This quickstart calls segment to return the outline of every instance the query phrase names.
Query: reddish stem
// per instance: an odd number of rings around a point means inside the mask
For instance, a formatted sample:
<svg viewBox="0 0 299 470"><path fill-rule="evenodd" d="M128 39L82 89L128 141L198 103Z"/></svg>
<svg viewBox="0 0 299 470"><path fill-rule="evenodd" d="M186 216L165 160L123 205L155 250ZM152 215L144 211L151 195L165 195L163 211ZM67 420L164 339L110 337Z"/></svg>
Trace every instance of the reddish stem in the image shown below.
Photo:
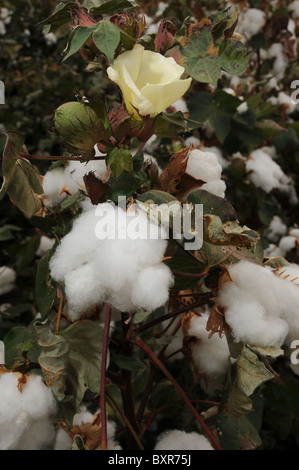
<svg viewBox="0 0 299 470"><path fill-rule="evenodd" d="M194 278L200 278L204 277L208 274L207 272L199 273L187 273L175 270L172 270L172 273L178 275L185 277Z"/></svg>
<svg viewBox="0 0 299 470"><path fill-rule="evenodd" d="M175 388L181 396L183 400L190 410L193 415L199 423L203 431L207 436L211 442L211 443L216 450L222 450L222 449L210 430L207 426L202 418L192 404L192 403L183 390L170 373L149 347L141 340L138 338L132 342L141 349L150 356L150 357L154 362L160 369L169 380L171 381Z"/></svg>
<svg viewBox="0 0 299 470"><path fill-rule="evenodd" d="M111 317L111 307L110 303L107 307L106 311L104 328L102 349L101 366L101 373L100 396L101 423L102 436L101 445L102 450L107 450L107 426L106 403L106 395L105 391L106 383L106 376L107 358L109 338L109 333Z"/></svg>
<svg viewBox="0 0 299 470"><path fill-rule="evenodd" d="M82 161L82 157L70 156L50 156L44 155L46 156L38 155L30 155L26 153L22 152L20 152L20 156L27 159L32 160L52 160L71 161L69 160L76 161ZM105 156L99 156L91 158L91 160L102 160L106 158Z"/></svg>

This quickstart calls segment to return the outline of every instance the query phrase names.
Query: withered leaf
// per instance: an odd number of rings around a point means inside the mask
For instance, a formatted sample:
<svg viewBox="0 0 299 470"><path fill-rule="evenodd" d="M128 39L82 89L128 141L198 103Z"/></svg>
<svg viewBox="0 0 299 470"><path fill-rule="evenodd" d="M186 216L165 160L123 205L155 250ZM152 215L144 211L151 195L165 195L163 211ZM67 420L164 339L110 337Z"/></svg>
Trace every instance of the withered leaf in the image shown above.
<svg viewBox="0 0 299 470"><path fill-rule="evenodd" d="M90 171L92 172L87 173L83 178L87 193L91 200L92 204L96 205L98 204L100 199L106 192L108 188L108 184L105 183L95 176L94 172Z"/></svg>

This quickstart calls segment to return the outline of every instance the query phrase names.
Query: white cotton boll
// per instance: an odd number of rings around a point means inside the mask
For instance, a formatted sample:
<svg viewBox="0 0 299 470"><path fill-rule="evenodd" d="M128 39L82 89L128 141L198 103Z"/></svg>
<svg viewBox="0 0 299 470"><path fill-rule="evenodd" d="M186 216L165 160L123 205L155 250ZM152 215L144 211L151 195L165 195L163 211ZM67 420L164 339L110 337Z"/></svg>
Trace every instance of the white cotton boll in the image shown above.
<svg viewBox="0 0 299 470"><path fill-rule="evenodd" d="M189 110L187 106L186 101L182 98L180 98L171 105L171 107L175 108L176 112L180 111L181 112L184 114L189 112Z"/></svg>
<svg viewBox="0 0 299 470"><path fill-rule="evenodd" d="M296 247L296 238L292 236L288 235L283 237L282 237L280 241L278 246L280 250L283 254L285 257L288 252Z"/></svg>
<svg viewBox="0 0 299 470"><path fill-rule="evenodd" d="M220 307L224 307L226 321L232 326L234 338L253 345L268 346L281 346L287 334L299 321L298 307L299 299L299 289L297 285L276 275L270 268L243 261L229 267L229 275L233 282L227 282L220 288L217 301Z"/></svg>
<svg viewBox="0 0 299 470"><path fill-rule="evenodd" d="M278 94L277 98L274 98L273 103L274 104L276 104L285 105L287 114L292 114L296 109L298 104L292 103L291 94L290 95L282 91L281 90Z"/></svg>
<svg viewBox="0 0 299 470"><path fill-rule="evenodd" d="M248 111L248 106L247 102L244 102L240 104L237 108L237 112L240 114L242 114Z"/></svg>
<svg viewBox="0 0 299 470"><path fill-rule="evenodd" d="M108 203L97 205L94 210L81 214L75 221L71 232L62 239L50 262L51 275L55 280L64 281L67 301L67 314L72 320L77 319L93 307L103 302L110 302L113 306L122 311L129 311L141 307L131 299L139 300L135 287L142 269L155 267L154 276L160 280L160 286L154 285L152 281L144 287L146 291L142 293L142 306L157 308L168 299L168 289L170 285L171 271L162 263L167 244L166 233L164 229L149 220L146 213L140 210L126 210ZM159 286L159 293L155 292Z"/></svg>
<svg viewBox="0 0 299 470"><path fill-rule="evenodd" d="M261 149L261 150L269 155L272 159L276 159L278 155L277 156L276 148L273 146L263 146Z"/></svg>
<svg viewBox="0 0 299 470"><path fill-rule="evenodd" d="M220 338L218 334L214 334L209 338L210 333L206 329L209 313L205 313L200 316L192 316L185 334L189 337L196 339L196 341L190 343L190 347L192 352L192 361L198 372L205 375L205 380L203 381L203 385L208 393L222 386L226 376L228 369L230 354L226 337L225 335Z"/></svg>
<svg viewBox="0 0 299 470"><path fill-rule="evenodd" d="M261 149L257 149L251 153L250 157L246 160L246 170L248 174L249 172L249 177L255 186L261 188L268 193L275 188L285 192L289 193L292 184L292 180L286 175L284 173L278 164L272 160L272 158L265 152Z"/></svg>
<svg viewBox="0 0 299 470"><path fill-rule="evenodd" d="M97 271L93 269L93 265L86 264L67 274L64 279L66 296L68 300L67 307L67 316L73 321L78 320L83 312L87 313L91 309L96 305L102 302L105 297L105 292L96 276L97 276Z"/></svg>
<svg viewBox="0 0 299 470"><path fill-rule="evenodd" d="M277 78L275 79L280 80L284 77L285 71L289 63L289 61L288 57L284 54L283 45L279 43L273 43L268 50L268 57L274 59L273 68L273 75Z"/></svg>
<svg viewBox="0 0 299 470"><path fill-rule="evenodd" d="M249 39L256 34L261 30L265 23L265 18L266 18L265 14L262 10L254 8L250 8L244 12L241 11L238 22L236 30L239 34L244 35L248 39Z"/></svg>
<svg viewBox="0 0 299 470"><path fill-rule="evenodd" d="M173 284L173 278L171 272L167 266L161 263L156 265L145 268L141 270L133 286L132 295L132 303L140 308L143 308L149 311L154 310L167 302L170 288Z"/></svg>
<svg viewBox="0 0 299 470"><path fill-rule="evenodd" d="M288 332L288 324L283 320L269 317L267 311L255 296L253 290L252 293L240 288L233 283L226 283L221 289L218 296L219 305L225 308L225 319L232 329L233 336L236 342L242 342L263 347L272 346L282 346Z"/></svg>
<svg viewBox="0 0 299 470"><path fill-rule="evenodd" d="M50 32L50 33L44 35L45 39L47 45L50 46L55 45L57 42L57 38L54 33Z"/></svg>
<svg viewBox="0 0 299 470"><path fill-rule="evenodd" d="M36 255L40 257L44 256L53 246L55 242L55 240L43 235L41 237L39 246L36 252Z"/></svg>
<svg viewBox="0 0 299 470"><path fill-rule="evenodd" d="M297 228L293 228L289 230L289 235L294 237L299 238L299 229Z"/></svg>
<svg viewBox="0 0 299 470"><path fill-rule="evenodd" d="M215 131L210 121L211 120L208 120L204 122L202 128L207 138L209 139L214 135Z"/></svg>
<svg viewBox="0 0 299 470"><path fill-rule="evenodd" d="M0 295L3 295L10 292L14 289L15 285L16 278L16 274L15 270L9 267L5 266L1 266L0 269Z"/></svg>
<svg viewBox="0 0 299 470"><path fill-rule="evenodd" d="M68 195L65 193L60 194L62 189L65 187L66 183L64 168L59 167L54 169L47 172L44 176L42 184L43 188L44 196L44 205L50 207L54 207L64 200Z"/></svg>
<svg viewBox="0 0 299 470"><path fill-rule="evenodd" d="M70 161L68 165L65 169L65 173L66 185L71 193L75 193L79 190L85 190L85 185L83 177L90 172L93 172L96 177L102 180L105 180L107 175L107 168L105 160L90 160L89 162L85 163L78 161Z"/></svg>
<svg viewBox="0 0 299 470"><path fill-rule="evenodd" d="M276 273L284 279L298 286L299 284L299 265L293 263L289 265L281 267Z"/></svg>
<svg viewBox="0 0 299 470"><path fill-rule="evenodd" d="M26 384L22 390L21 399L22 405L31 419L39 419L44 418L54 413L56 407L56 403L53 395L50 388L47 387L40 376L31 374L29 377Z"/></svg>
<svg viewBox="0 0 299 470"><path fill-rule="evenodd" d="M50 261L51 276L55 279L53 280L62 281L67 273L87 262L92 260L96 249L98 245L98 239L96 233L96 228L101 216L108 215L113 210L111 204L106 203L101 205L101 212L96 215L95 208L91 211L83 213L74 221L72 229L61 241Z"/></svg>
<svg viewBox="0 0 299 470"><path fill-rule="evenodd" d="M184 146L187 147L194 145L194 146L199 148L200 144L200 139L194 136L191 136L184 140Z"/></svg>
<svg viewBox="0 0 299 470"><path fill-rule="evenodd" d="M21 375L10 372L0 375L0 450L23 450L40 449L50 444L54 436L53 432L54 428L50 422L50 417L55 411L56 407L55 400L50 389L43 383L41 377L33 375L29 375L25 384L22 384L21 389L18 388L18 382Z"/></svg>
<svg viewBox="0 0 299 470"><path fill-rule="evenodd" d="M223 156L221 149L215 146L210 146L212 147L202 147L199 149L203 152L211 152L215 154L218 160L218 162L221 166L223 170L224 169L227 168L229 163L227 161Z"/></svg>
<svg viewBox="0 0 299 470"><path fill-rule="evenodd" d="M32 422L15 445L15 449L20 450L45 450L51 446L55 439L55 432L54 427L51 422L47 419L40 419Z"/></svg>
<svg viewBox="0 0 299 470"><path fill-rule="evenodd" d="M1 20L0 21L0 35L4 35L6 34L6 30L4 22Z"/></svg>
<svg viewBox="0 0 299 470"><path fill-rule="evenodd" d="M299 0L295 0L288 5L288 9L294 19L299 19Z"/></svg>
<svg viewBox="0 0 299 470"><path fill-rule="evenodd" d="M187 433L187 432L179 430L172 430L164 433L158 437L154 450L193 450L214 450L208 439L204 436L196 432Z"/></svg>
<svg viewBox="0 0 299 470"><path fill-rule="evenodd" d="M264 251L264 257L267 258L280 257L284 257L285 255L276 244L270 244Z"/></svg>
<svg viewBox="0 0 299 470"><path fill-rule="evenodd" d="M67 433L64 429L61 428L57 430L54 448L54 450L71 450L72 446L72 439Z"/></svg>
<svg viewBox="0 0 299 470"><path fill-rule="evenodd" d="M275 215L272 219L270 224L268 228L269 233L267 234L267 238L269 241L276 242L281 239L281 238L287 231L287 227L279 216Z"/></svg>
<svg viewBox="0 0 299 470"><path fill-rule="evenodd" d="M219 197L224 198L225 196L226 185L224 181L222 180L215 180L217 181L213 181L203 184L200 189L205 190Z"/></svg>
<svg viewBox="0 0 299 470"><path fill-rule="evenodd" d="M185 172L196 179L200 179L207 182L220 179L222 169L218 162L217 156L211 152L203 152L199 149L195 149L190 152Z"/></svg>
<svg viewBox="0 0 299 470"><path fill-rule="evenodd" d="M276 77L272 77L265 85L265 87L267 90L271 90L273 89L278 90L279 88L278 83Z"/></svg>

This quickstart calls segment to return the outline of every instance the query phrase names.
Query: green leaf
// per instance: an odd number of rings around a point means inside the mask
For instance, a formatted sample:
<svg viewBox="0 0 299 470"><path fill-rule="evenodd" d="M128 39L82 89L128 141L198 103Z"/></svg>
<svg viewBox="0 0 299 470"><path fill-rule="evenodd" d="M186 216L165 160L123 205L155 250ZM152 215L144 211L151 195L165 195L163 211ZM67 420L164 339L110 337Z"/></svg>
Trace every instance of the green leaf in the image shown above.
<svg viewBox="0 0 299 470"><path fill-rule="evenodd" d="M35 341L35 330L30 326L27 328L23 326L13 327L6 335L4 338L4 344L5 344L5 364L8 370L25 364L26 356L29 360L33 358L36 361L39 354L39 348ZM28 355L30 353L32 354L32 358L29 359ZM37 352L33 355L33 350Z"/></svg>
<svg viewBox="0 0 299 470"><path fill-rule="evenodd" d="M115 178L118 178L122 174L124 170L131 172L133 171L133 161L131 153L129 150L124 150L116 147L108 151L108 156L106 162L108 168L110 168Z"/></svg>
<svg viewBox="0 0 299 470"><path fill-rule="evenodd" d="M105 2L101 0L85 0L83 6L89 10L87 11L93 15L98 15L111 14L119 12L127 8L134 8L138 6L136 2L132 0L112 0Z"/></svg>
<svg viewBox="0 0 299 470"><path fill-rule="evenodd" d="M37 320L34 324L36 330L37 340L41 350L39 358L39 363L41 367L46 384L50 387L57 400L62 402L66 396L67 365L70 352L70 347L66 339L59 335L53 333L47 323L43 323Z"/></svg>
<svg viewBox="0 0 299 470"><path fill-rule="evenodd" d="M78 191L63 201L61 202L60 207L63 210L67 209L75 205L80 202L84 201L86 198L86 196L80 191Z"/></svg>
<svg viewBox="0 0 299 470"><path fill-rule="evenodd" d="M46 317L49 313L52 306L57 296L57 283L51 278L50 274L49 265L49 261L52 254L48 253L41 258L37 264L36 276L35 285L35 297L38 309L41 314L42 319Z"/></svg>
<svg viewBox="0 0 299 470"><path fill-rule="evenodd" d="M6 137L6 142L3 154L3 161L2 165L3 175L3 183L0 192L0 201L6 193L23 213L27 217L29 218L35 214L41 207L41 201L37 196L43 192L43 190L38 172L31 164L28 160L20 157L20 153L24 142L23 136L17 132L13 131L8 131L4 134Z"/></svg>
<svg viewBox="0 0 299 470"><path fill-rule="evenodd" d="M247 416L242 416L237 419L231 419L224 411L218 415L217 424L218 434L221 447L225 450L246 450L248 449L253 450L262 445L262 441L256 428Z"/></svg>
<svg viewBox="0 0 299 470"><path fill-rule="evenodd" d="M124 170L120 176L110 185L108 190L106 194L107 198L111 200L116 203L118 202L118 197L122 196L129 197L135 193L138 190L142 183L142 181L134 176L131 172Z"/></svg>
<svg viewBox="0 0 299 470"><path fill-rule="evenodd" d="M141 367L144 367L144 363L139 359L135 357L130 357L119 354L115 356L114 356L113 360L117 366L121 369L133 371L135 371Z"/></svg>
<svg viewBox="0 0 299 470"><path fill-rule="evenodd" d="M76 26L71 33L67 48L66 49L66 54L63 59L62 62L63 62L78 51L91 39L93 31L95 30L96 26L91 27L83 26Z"/></svg>
<svg viewBox="0 0 299 470"><path fill-rule="evenodd" d="M54 31L58 29L59 27L68 22L71 20L71 11L74 6L77 6L72 2L60 2L56 7L51 15L47 18L39 23L37 24L42 25L49 25L51 26L48 32Z"/></svg>
<svg viewBox="0 0 299 470"><path fill-rule="evenodd" d="M113 63L114 59L114 53L119 44L120 38L120 29L108 20L102 20L98 25L96 29L93 33L93 39L95 44L98 49L106 55L110 63Z"/></svg>
<svg viewBox="0 0 299 470"><path fill-rule="evenodd" d="M251 54L251 51L247 51L243 43L239 41L232 39L227 39L221 43L219 53L219 64L222 69L228 73L233 74L237 74L242 72L247 66L249 62Z"/></svg>
<svg viewBox="0 0 299 470"><path fill-rule="evenodd" d="M238 216L233 206L225 199L217 196L204 190L200 189L190 193L188 196L188 202L194 204L202 204L204 208L204 213L215 215L219 217L224 222L231 220L237 220Z"/></svg>
<svg viewBox="0 0 299 470"><path fill-rule="evenodd" d="M264 119L256 122L255 127L262 136L266 138L272 137L281 134L281 133L286 131L286 129L281 126L276 122L272 120L268 119Z"/></svg>
<svg viewBox="0 0 299 470"><path fill-rule="evenodd" d="M0 242L10 240L14 238L14 236L13 232L22 230L21 228L14 225L9 224L5 224L4 226L0 228Z"/></svg>
<svg viewBox="0 0 299 470"><path fill-rule="evenodd" d="M230 398L228 404L228 415L231 417L239 417L247 413L252 410L252 402L250 397L260 385L274 378L274 374L267 368L263 362L259 360L258 356L252 349L245 345L239 358L236 364L237 374L232 387Z"/></svg>
<svg viewBox="0 0 299 470"><path fill-rule="evenodd" d="M77 323L60 332L59 336L68 343L69 351L67 366L67 383L74 397L74 401L76 408L81 404L86 390L90 390L93 393L98 394L100 390L100 377L103 333L103 327L97 323L89 320L85 320ZM109 363L107 359L107 368Z"/></svg>

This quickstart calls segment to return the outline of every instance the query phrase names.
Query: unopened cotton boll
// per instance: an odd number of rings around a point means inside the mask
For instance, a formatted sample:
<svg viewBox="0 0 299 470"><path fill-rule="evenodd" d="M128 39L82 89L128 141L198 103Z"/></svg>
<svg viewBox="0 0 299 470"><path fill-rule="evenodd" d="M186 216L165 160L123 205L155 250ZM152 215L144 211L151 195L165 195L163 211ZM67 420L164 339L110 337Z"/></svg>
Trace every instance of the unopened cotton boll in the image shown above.
<svg viewBox="0 0 299 470"><path fill-rule="evenodd" d="M160 450L158 451L169 450L214 450L208 439L204 436L196 432L187 433L187 432L179 430L172 430L164 433L158 437L156 445L154 450Z"/></svg>
<svg viewBox="0 0 299 470"><path fill-rule="evenodd" d="M50 418L56 410L56 403L53 395L51 391L43 382L41 377L33 374L25 377L27 382L18 387L21 374L10 372L5 372L0 375L0 450L34 450L47 448L51 444L55 434L53 425L51 423Z"/></svg>
<svg viewBox="0 0 299 470"><path fill-rule="evenodd" d="M16 278L16 274L15 270L9 267L5 266L1 266L0 269L0 295L2 295L8 293L14 289L15 285Z"/></svg>
<svg viewBox="0 0 299 470"><path fill-rule="evenodd" d="M221 176L222 168L218 161L217 157L214 153L210 152L204 152L198 149L195 149L190 152L185 172L194 178L207 182L201 186L201 189L206 190L223 198L226 187L225 182L221 180Z"/></svg>

